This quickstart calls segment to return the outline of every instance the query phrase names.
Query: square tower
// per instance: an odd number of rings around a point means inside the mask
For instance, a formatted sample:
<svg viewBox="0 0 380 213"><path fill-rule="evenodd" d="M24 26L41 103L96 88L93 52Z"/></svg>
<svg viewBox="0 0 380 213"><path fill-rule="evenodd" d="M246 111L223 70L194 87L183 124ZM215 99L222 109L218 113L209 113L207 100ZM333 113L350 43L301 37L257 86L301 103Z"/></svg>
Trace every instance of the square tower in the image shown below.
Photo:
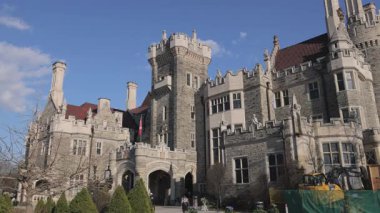
<svg viewBox="0 0 380 213"><path fill-rule="evenodd" d="M150 137L152 145L165 144L172 149L188 149L195 148L197 131L196 123L202 123L201 118L202 110L196 110L198 103L197 93L202 84L207 78L208 66L211 60L211 48L203 44L197 40L196 32L194 30L191 37L183 33L173 33L168 39L164 30L160 43L149 47L149 51L148 60L152 68L152 80L151 125L151 132Z"/></svg>

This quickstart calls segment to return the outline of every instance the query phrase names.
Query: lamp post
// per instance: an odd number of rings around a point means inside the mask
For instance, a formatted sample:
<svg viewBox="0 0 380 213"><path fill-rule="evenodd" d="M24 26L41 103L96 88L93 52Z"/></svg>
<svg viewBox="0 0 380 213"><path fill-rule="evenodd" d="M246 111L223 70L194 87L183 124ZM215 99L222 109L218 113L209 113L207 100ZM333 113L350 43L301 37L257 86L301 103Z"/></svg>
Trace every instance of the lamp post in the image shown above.
<svg viewBox="0 0 380 213"><path fill-rule="evenodd" d="M111 153L109 153L109 160L107 168L104 172L104 178L107 188L110 189L112 188L113 179L112 174L112 172L110 168L111 158Z"/></svg>

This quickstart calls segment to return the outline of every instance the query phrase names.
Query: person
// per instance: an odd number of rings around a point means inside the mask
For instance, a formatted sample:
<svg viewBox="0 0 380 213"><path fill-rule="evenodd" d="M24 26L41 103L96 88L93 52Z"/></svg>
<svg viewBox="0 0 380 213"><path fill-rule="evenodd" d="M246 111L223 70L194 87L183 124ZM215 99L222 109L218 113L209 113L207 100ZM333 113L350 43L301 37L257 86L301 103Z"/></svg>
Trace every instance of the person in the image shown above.
<svg viewBox="0 0 380 213"><path fill-rule="evenodd" d="M182 212L184 213L188 211L189 200L188 199L184 194L181 200Z"/></svg>
<svg viewBox="0 0 380 213"><path fill-rule="evenodd" d="M154 198L153 193L150 193L150 197L153 208L155 211Z"/></svg>

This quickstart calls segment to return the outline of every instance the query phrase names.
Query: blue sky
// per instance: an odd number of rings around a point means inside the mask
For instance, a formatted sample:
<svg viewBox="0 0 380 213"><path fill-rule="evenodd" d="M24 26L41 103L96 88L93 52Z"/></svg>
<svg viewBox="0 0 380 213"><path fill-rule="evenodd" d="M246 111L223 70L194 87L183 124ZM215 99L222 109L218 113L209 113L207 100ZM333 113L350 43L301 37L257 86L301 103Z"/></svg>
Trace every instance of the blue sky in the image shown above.
<svg viewBox="0 0 380 213"><path fill-rule="evenodd" d="M65 60L68 66L64 83L65 97L68 103L78 105L84 102L96 103L99 97L110 97L112 107L125 109L126 89L126 82L135 81L138 85L138 103L142 101L150 87L151 74L147 59L147 47L160 39L162 30L167 30L168 34L175 32L183 32L191 34L192 29L197 29L199 39L213 41L214 50L212 62L209 68L209 73L212 78L217 69L224 71L246 67L250 69L258 62L262 63L264 49L272 49L273 35L278 35L281 47L285 47L318 35L325 32L323 0L273 0L269 1L249 0L143 0L135 1L117 0L111 1L89 0L68 0L62 1L40 0L0 0L0 128L9 125L21 127L36 104L44 106L50 87L51 63L59 59Z"/></svg>

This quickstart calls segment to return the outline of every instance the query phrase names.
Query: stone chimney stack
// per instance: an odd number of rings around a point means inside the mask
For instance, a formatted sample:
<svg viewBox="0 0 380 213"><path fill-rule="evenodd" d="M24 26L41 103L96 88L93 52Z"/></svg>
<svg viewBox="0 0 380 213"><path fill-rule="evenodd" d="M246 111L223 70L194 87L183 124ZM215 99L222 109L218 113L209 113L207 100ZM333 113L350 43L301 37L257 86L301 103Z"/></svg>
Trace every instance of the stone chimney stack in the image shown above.
<svg viewBox="0 0 380 213"><path fill-rule="evenodd" d="M110 103L111 105L110 100L111 99L105 98L99 98L98 101L98 113L100 113L105 111L109 111L111 110Z"/></svg>
<svg viewBox="0 0 380 213"><path fill-rule="evenodd" d="M64 76L66 69L66 65L63 61L58 61L52 64L52 73L53 71L52 77L51 88L50 92L51 98L57 109L60 110L62 106L64 101L63 90L63 84Z"/></svg>
<svg viewBox="0 0 380 213"><path fill-rule="evenodd" d="M128 82L127 85L128 94L127 101L127 108L128 110L136 108L137 91L137 89L138 85L136 83L132 82Z"/></svg>

